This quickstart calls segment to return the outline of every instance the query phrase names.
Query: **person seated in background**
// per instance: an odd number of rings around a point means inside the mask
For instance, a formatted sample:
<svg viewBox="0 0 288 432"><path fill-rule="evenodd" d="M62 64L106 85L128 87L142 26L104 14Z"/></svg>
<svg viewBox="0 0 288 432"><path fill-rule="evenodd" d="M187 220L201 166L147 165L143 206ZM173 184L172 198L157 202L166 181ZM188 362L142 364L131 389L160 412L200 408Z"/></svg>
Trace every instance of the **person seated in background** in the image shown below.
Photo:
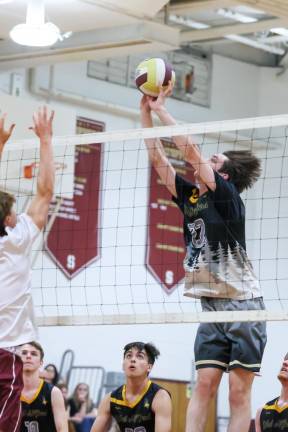
<svg viewBox="0 0 288 432"><path fill-rule="evenodd" d="M51 364L47 364L44 368L44 371L42 372L42 376L45 381L53 385L57 385L59 381L59 374L56 366L55 365L50 363Z"/></svg>
<svg viewBox="0 0 288 432"><path fill-rule="evenodd" d="M94 418L96 417L97 411L91 398L89 392L89 386L85 383L79 383L76 387L71 398L68 399L68 408L69 420L74 422L75 428L77 432L86 432L88 429L87 425L91 426Z"/></svg>

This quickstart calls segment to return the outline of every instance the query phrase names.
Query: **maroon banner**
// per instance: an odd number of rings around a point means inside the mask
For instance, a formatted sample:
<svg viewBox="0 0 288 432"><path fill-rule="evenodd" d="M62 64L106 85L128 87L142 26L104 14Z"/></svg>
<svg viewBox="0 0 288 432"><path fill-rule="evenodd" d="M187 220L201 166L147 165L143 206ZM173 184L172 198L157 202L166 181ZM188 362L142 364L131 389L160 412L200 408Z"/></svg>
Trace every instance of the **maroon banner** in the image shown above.
<svg viewBox="0 0 288 432"><path fill-rule="evenodd" d="M71 279L92 262L99 258L99 212L100 190L100 179L102 144L76 145L75 154L74 179L74 193L72 199L66 198L61 198L60 207L58 211L46 240L46 249L49 254L66 276ZM104 131L104 124L99 122L79 117L77 120L77 133L100 132Z"/></svg>
<svg viewBox="0 0 288 432"><path fill-rule="evenodd" d="M159 282L167 293L171 293L174 290L184 277L183 260L185 256L185 247L183 237L183 216L177 205L172 201L170 193L159 177L155 169L151 167L150 183L147 243L146 264L149 270ZM173 143L167 140L161 140L167 156L179 175L192 178L192 168L183 160L181 152L177 149Z"/></svg>

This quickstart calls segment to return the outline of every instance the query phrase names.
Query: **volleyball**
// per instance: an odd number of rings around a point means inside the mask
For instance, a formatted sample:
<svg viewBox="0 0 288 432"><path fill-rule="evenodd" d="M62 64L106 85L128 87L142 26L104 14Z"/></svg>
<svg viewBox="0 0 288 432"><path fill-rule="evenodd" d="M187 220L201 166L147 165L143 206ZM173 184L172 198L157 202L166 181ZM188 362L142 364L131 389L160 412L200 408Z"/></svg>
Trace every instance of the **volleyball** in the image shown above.
<svg viewBox="0 0 288 432"><path fill-rule="evenodd" d="M170 80L174 86L175 80L175 73L171 65L171 64L160 58L151 58L143 61L139 64L136 70L135 78L135 82L137 87L143 94L154 97L158 97L161 87L167 88Z"/></svg>

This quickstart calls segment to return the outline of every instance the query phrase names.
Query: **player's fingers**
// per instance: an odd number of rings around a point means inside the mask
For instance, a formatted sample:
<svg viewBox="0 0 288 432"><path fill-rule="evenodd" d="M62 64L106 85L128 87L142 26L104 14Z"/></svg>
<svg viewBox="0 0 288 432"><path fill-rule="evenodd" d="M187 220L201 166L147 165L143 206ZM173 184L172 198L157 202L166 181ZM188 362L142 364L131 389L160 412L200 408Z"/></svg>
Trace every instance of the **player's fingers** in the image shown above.
<svg viewBox="0 0 288 432"><path fill-rule="evenodd" d="M47 108L45 104L42 109L42 114L44 122L48 121L47 120Z"/></svg>
<svg viewBox="0 0 288 432"><path fill-rule="evenodd" d="M38 113L34 112L32 118L34 126L32 127L36 127L37 125L39 120L38 115L39 111L38 109Z"/></svg>
<svg viewBox="0 0 288 432"><path fill-rule="evenodd" d="M1 130L4 126L4 124L7 114L8 113L4 113L0 118L0 124Z"/></svg>
<svg viewBox="0 0 288 432"><path fill-rule="evenodd" d="M8 131L9 135L11 135L15 127L15 123L11 124L11 125L9 129L9 133Z"/></svg>
<svg viewBox="0 0 288 432"><path fill-rule="evenodd" d="M52 110L50 116L49 120L50 126L52 123L54 118L55 112L56 111Z"/></svg>

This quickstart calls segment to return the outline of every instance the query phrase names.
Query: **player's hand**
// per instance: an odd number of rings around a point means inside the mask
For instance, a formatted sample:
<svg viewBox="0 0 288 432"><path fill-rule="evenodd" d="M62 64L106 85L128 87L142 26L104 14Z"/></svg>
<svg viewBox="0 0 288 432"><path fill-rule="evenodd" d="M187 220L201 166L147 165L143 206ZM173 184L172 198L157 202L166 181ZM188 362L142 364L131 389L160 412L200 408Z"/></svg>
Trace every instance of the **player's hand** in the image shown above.
<svg viewBox="0 0 288 432"><path fill-rule="evenodd" d="M48 114L46 105L43 107L38 109L38 111L33 114L33 121L34 125L28 129L33 130L36 135L41 139L45 140L46 139L51 139L53 133L52 126L54 115L54 111L52 110L50 114Z"/></svg>
<svg viewBox="0 0 288 432"><path fill-rule="evenodd" d="M150 96L147 96L149 104L151 110L156 112L162 110L165 106L166 98L172 94L173 90L173 84L170 80L169 83L166 89L165 90L162 86L159 93L158 98L154 98Z"/></svg>
<svg viewBox="0 0 288 432"><path fill-rule="evenodd" d="M140 110L143 112L150 113L151 111L151 109L149 103L149 96L145 95L143 95L140 102Z"/></svg>
<svg viewBox="0 0 288 432"><path fill-rule="evenodd" d="M5 127L6 114L3 114L0 118L0 154L1 154L6 142L7 142L11 135L15 126L14 122L7 130Z"/></svg>

